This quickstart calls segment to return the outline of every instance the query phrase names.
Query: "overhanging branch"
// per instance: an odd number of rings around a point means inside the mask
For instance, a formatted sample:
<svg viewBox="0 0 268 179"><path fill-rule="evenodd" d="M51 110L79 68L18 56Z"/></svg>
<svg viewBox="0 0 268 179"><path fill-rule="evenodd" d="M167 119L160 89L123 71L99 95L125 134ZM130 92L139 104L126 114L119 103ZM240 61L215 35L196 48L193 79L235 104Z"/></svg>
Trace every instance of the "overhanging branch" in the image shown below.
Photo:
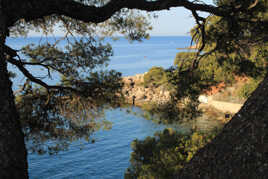
<svg viewBox="0 0 268 179"><path fill-rule="evenodd" d="M86 22L100 23L110 18L116 12L123 8L144 10L147 11L157 11L162 10L169 9L173 7L184 7L189 10L194 11L202 11L210 13L215 15L222 16L229 16L228 12L224 11L220 8L212 5L202 4L191 2L187 0L159 0L155 1L139 0L111 0L105 5L100 7L94 6L90 6L82 4L73 0L31 0L33 1L25 0L20 0L15 1L5 0L8 16L10 19L9 26L12 26L17 20L22 19L29 21L41 18L52 15L62 15L79 20Z"/></svg>
<svg viewBox="0 0 268 179"><path fill-rule="evenodd" d="M201 58L199 57L201 52L202 52L205 47L206 41L206 34L205 27L206 19L198 15L198 13L196 11L192 10L192 13L195 19L198 26L197 29L196 34L194 36L199 33L201 33L201 46L198 50L196 59L193 61L192 68L194 69L198 68L198 65ZM192 39L193 41L193 38Z"/></svg>
<svg viewBox="0 0 268 179"><path fill-rule="evenodd" d="M66 90L74 92L79 92L78 90L71 87L62 86L50 85L49 85L43 81L35 77L23 66L23 62L17 60L13 58L7 58L7 61L12 64L16 66L29 80L42 86L48 90L48 91L51 90Z"/></svg>

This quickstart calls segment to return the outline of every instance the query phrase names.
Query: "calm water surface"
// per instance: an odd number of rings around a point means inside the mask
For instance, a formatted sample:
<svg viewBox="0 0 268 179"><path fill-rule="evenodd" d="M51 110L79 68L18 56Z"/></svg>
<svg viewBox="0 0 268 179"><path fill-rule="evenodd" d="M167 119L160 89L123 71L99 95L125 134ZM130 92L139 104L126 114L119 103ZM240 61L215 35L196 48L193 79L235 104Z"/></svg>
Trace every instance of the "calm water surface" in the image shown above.
<svg viewBox="0 0 268 179"><path fill-rule="evenodd" d="M68 151L61 152L57 155L44 155L42 156L33 154L28 156L30 178L48 178L52 179L57 178L85 178L100 179L104 178L110 179L114 178L116 179L123 178L124 173L129 164L131 149L130 145L133 140L137 138L139 139L143 139L148 136L152 136L155 132L164 128L164 125L158 125L149 120L129 114L124 110L117 109L106 111L106 118L113 123L112 129L107 131L99 131L94 135L95 143L90 143L82 145L78 142L76 142L70 147ZM138 108L132 109L138 112Z"/></svg>

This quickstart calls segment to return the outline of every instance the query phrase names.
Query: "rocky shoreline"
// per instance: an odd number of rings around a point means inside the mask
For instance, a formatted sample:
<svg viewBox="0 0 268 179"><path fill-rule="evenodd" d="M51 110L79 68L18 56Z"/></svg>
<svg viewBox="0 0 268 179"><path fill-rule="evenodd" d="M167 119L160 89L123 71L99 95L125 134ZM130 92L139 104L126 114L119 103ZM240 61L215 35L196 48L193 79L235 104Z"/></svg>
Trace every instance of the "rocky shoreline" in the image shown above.
<svg viewBox="0 0 268 179"><path fill-rule="evenodd" d="M159 104L163 104L169 101L170 99L170 92L162 87L164 86L155 87L151 86L149 87L145 87L144 82L144 76L147 73L143 74L137 74L133 76L131 76L123 77L124 86L123 88L123 92L124 96L128 103L137 106L141 106L145 104L151 104L149 103ZM214 95L210 94L211 95L202 95L198 98L201 103L200 107L212 106L216 109L226 113L234 113L238 112L242 105L242 104L226 102L221 101L213 100Z"/></svg>
<svg viewBox="0 0 268 179"><path fill-rule="evenodd" d="M123 77L124 86L123 89L123 93L128 102L137 106L141 105L145 103L152 103L161 104L169 101L170 99L170 95L169 91L160 86L161 87L145 87L144 84L144 74L135 74L137 75L131 76Z"/></svg>

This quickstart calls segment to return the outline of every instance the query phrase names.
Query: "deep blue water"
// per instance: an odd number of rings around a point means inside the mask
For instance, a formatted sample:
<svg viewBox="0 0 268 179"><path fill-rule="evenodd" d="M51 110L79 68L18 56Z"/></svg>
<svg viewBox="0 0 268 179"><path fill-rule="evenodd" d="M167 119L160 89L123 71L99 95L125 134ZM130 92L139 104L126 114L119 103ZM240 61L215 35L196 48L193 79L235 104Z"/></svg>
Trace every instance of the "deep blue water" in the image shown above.
<svg viewBox="0 0 268 179"><path fill-rule="evenodd" d="M145 40L143 43L138 42L132 43L134 44L130 44L125 40L121 40L116 42L112 45L114 49L114 56L111 61L110 68L115 69L123 73L123 76L127 76L132 75L139 73L143 73L147 71L154 66L161 66L167 68L173 65L174 58L180 50L176 49L185 47L190 46L191 37L153 37L149 40Z"/></svg>
<svg viewBox="0 0 268 179"><path fill-rule="evenodd" d="M153 37L149 40L145 40L142 42L137 42L129 43L127 39L121 38L116 41L109 40L111 39L105 40L112 45L114 53L109 64L108 69L114 69L122 73L123 76L128 76L146 72L153 66L161 66L166 68L171 66L177 53L182 50L178 50L177 48L182 48L190 46L191 38L187 36L172 37ZM15 49L19 49L26 44L35 43L33 44L44 43L47 39L49 42L53 42L56 40L53 38L42 38L40 41L40 37L33 37L29 38L11 38L7 40L7 43ZM10 69L14 70L18 73L18 77L13 80L16 85L13 86L13 89L17 89L17 85L23 85L25 79L21 73L10 65ZM37 68L31 67L30 69L32 73L36 76L40 77L46 75L46 71L41 71ZM55 74L53 80L48 79L44 80L48 83L55 83L60 78ZM64 47L66 42L62 41L64 42L58 44L60 47Z"/></svg>
<svg viewBox="0 0 268 179"><path fill-rule="evenodd" d="M28 155L29 169L30 178L49 178L53 179L58 178L93 178L91 179L113 178L118 179L123 178L124 173L129 164L131 149L130 143L136 138L143 139L147 136L152 136L155 132L166 127L162 125L157 125L152 122L128 113L124 110L112 110L106 111L106 118L113 123L112 129L108 131L102 131L96 132L94 136L97 141L93 144L85 144L82 150L79 142L76 142L71 145L68 151L61 152L57 155L50 156L48 155L41 155L32 154ZM122 72L123 76L127 76L146 72L153 66L157 66L168 67L172 65L177 52L179 52L178 48L186 47L190 45L190 37L153 37L149 40L145 40L143 43L135 42L131 44L127 40L123 39L114 42L110 41L114 50L114 55L111 59L109 69L113 69ZM39 38L30 38L26 39L20 38L8 40L8 44L14 48L18 49L23 45L27 43L38 43ZM14 81L13 89L17 89L18 85L23 83L24 79L20 73ZM9 69L14 71L14 67L10 66ZM35 69L35 74L41 73ZM134 110L140 111L136 107ZM187 128L182 128L182 130Z"/></svg>
<svg viewBox="0 0 268 179"><path fill-rule="evenodd" d="M143 139L147 136L153 136L155 131L163 129L165 126L155 124L151 121L129 114L124 110L115 109L117 110L106 111L106 118L114 123L111 130L98 132L94 135L95 143L88 143L81 147L80 142L75 142L69 149L69 151L61 152L59 154L51 156L47 155L40 156L32 154L28 156L30 178L36 178L40 179L45 178L53 179L58 178L79 178L102 179L102 178L109 179L118 179L122 178L126 169L129 165L129 161L131 150L130 144L135 138ZM139 109L135 108L134 110L138 111Z"/></svg>
<svg viewBox="0 0 268 179"><path fill-rule="evenodd" d="M169 36L167 37L152 37L148 40L144 40L143 42L137 42L129 43L127 39L121 38L118 41L106 40L108 42L112 45L114 52L114 56L112 56L110 64L108 68L116 70L122 72L123 76L127 76L132 75L139 73L143 73L149 70L153 66L157 66L168 67L172 65L177 52L182 51L176 48L182 48L190 46L191 38L187 36ZM30 38L22 38L8 39L7 43L16 49L20 49L24 45L29 43L33 43L37 44L40 42L40 38L36 37ZM52 38L48 38L48 41L51 42L56 41ZM64 46L64 41L58 45L62 47ZM41 42L45 42L46 39L43 38Z"/></svg>

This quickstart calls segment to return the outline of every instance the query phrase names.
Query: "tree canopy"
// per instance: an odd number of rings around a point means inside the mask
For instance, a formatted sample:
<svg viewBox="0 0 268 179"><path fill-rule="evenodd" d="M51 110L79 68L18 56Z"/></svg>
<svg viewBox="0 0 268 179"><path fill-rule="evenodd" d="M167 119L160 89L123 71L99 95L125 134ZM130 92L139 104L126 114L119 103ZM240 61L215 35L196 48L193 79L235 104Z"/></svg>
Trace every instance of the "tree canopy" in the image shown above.
<svg viewBox="0 0 268 179"><path fill-rule="evenodd" d="M20 49L14 50L7 46L6 47L8 51L15 54L6 60L19 69L27 79L21 89L16 92L16 103L22 125L23 131L26 136L27 141L31 141L28 150L29 151L41 153L54 153L60 150L65 150L73 140L82 139L91 140L89 136L95 131L102 127L106 127L110 124L103 119L103 109L107 107L120 105L122 99L121 92L122 85L120 73L113 70L109 71L98 70L108 65L110 58L113 54L112 48L109 43L104 42L104 38L109 36L113 38L118 33L124 34L129 40L140 40L148 37L147 31L151 28L149 21L150 15L143 15L136 11L123 9L108 20L100 24L90 23L85 23L79 20L64 16L52 16L34 20L27 22L23 19L10 29L10 36L27 36L32 30L37 31L41 30L45 35L52 33L55 26L65 33L64 37L56 38L53 40L47 40L44 36L39 44L28 44ZM30 69L42 68L47 73L41 78L34 76ZM60 80L55 84L49 84L45 82L46 78L57 80L60 76ZM94 2L88 1L81 4L90 5L87 3L101 5L106 2ZM56 146L44 144L48 141L54 141ZM67 44L63 48L60 44L63 42Z"/></svg>

